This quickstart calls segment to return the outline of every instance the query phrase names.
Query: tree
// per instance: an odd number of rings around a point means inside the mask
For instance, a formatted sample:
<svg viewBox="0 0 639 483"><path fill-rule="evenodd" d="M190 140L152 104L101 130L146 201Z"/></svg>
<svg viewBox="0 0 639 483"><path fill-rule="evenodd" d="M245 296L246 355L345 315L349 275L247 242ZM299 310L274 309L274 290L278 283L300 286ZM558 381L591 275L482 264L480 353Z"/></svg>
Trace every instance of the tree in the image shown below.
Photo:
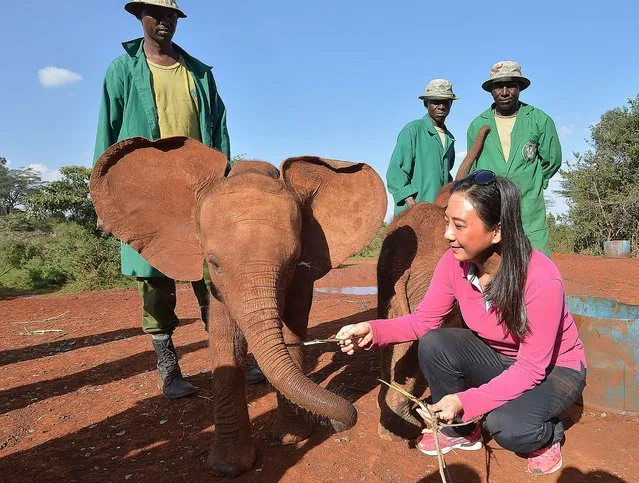
<svg viewBox="0 0 639 483"><path fill-rule="evenodd" d="M27 197L36 192L40 188L42 183L40 177L35 170L31 168L13 169L8 168L6 158L0 157L0 214L4 215L9 214L24 203Z"/></svg>
<svg viewBox="0 0 639 483"><path fill-rule="evenodd" d="M27 198L25 205L33 214L41 218L49 216L75 222L93 231L96 227L97 216L89 196L89 184L91 169L83 166L66 166L59 169L63 179L57 181L53 181L46 184L36 193Z"/></svg>
<svg viewBox="0 0 639 483"><path fill-rule="evenodd" d="M591 128L591 149L583 154L575 153L575 161L569 164L569 169L562 172L562 194L567 197L569 209L567 217L573 226L575 235L575 245L578 250L588 249L596 253L601 252L602 241L617 239L631 239L636 252L639 239L639 96L628 101L628 105L610 110L603 114L600 122Z"/></svg>

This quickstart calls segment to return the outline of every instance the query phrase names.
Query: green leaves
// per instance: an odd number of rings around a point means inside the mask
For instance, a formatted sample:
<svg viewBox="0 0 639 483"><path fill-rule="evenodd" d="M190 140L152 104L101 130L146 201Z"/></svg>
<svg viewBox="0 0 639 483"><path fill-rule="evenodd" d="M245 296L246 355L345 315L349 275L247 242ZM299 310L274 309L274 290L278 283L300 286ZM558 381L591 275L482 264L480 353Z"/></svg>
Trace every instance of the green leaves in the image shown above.
<svg viewBox="0 0 639 483"><path fill-rule="evenodd" d="M30 168L14 169L9 169L7 160L0 156L0 214L9 214L25 202L27 197L36 192L40 187L42 183L40 178L36 171Z"/></svg>
<svg viewBox="0 0 639 483"><path fill-rule="evenodd" d="M586 250L596 254L600 253L603 241L621 239L631 240L636 254L639 241L639 97L628 100L628 105L610 110L603 114L600 122L592 127L591 142L592 149L582 154L575 153L575 161L569 164L569 169L562 172L563 177L561 193L568 198L569 211L566 218L574 228L576 250Z"/></svg>
<svg viewBox="0 0 639 483"><path fill-rule="evenodd" d="M36 193L28 197L24 204L31 213L39 218L52 217L61 220L68 220L79 224L90 230L96 230L97 216L89 196L89 184L91 169L83 166L66 166L59 169L63 179L56 181L52 181L46 184Z"/></svg>

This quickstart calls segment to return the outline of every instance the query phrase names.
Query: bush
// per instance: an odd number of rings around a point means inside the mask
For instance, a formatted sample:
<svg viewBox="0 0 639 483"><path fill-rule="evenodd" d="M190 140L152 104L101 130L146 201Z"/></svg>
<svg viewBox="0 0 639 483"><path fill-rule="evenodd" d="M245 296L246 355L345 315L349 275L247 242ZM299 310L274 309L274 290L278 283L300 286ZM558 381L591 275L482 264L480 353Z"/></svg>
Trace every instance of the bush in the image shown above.
<svg viewBox="0 0 639 483"><path fill-rule="evenodd" d="M547 217L548 233L551 252L560 253L573 253L575 249L575 234L574 230L570 225L566 224L561 216L556 219L551 213Z"/></svg>
<svg viewBox="0 0 639 483"><path fill-rule="evenodd" d="M359 252L352 257L357 259L364 258L373 258L377 259L379 256L384 238L384 235L387 225L385 222L380 228L376 234L370 245L369 245Z"/></svg>
<svg viewBox="0 0 639 483"><path fill-rule="evenodd" d="M75 223L53 221L48 226L48 230L25 230L30 225L23 223L18 223L19 230L8 229L17 227L15 223L0 223L0 274L6 275L2 278L4 292L9 292L53 290L80 291L111 288L132 285L132 279L120 275L119 241L113 238L95 234L93 230L88 229Z"/></svg>
<svg viewBox="0 0 639 483"><path fill-rule="evenodd" d="M26 264L25 269L28 275L28 281L31 288L38 290L43 290L61 287L69 278L69 274L55 263L48 261L44 261L35 257Z"/></svg>

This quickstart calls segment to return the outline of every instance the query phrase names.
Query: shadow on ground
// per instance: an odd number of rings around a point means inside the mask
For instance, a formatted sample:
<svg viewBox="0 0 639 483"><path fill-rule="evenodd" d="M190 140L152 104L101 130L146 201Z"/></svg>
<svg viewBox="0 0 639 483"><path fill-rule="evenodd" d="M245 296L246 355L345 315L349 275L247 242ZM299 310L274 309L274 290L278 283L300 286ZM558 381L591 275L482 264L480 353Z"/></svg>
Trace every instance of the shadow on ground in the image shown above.
<svg viewBox="0 0 639 483"><path fill-rule="evenodd" d="M204 372L188 379L201 388L198 396L171 401L159 396L138 401L133 407L100 422L26 450L20 451L0 459L0 473L3 481L121 481L214 481L219 480L207 471L206 461L213 438L213 408L210 396L211 374ZM60 378L14 388L0 393L0 411L5 412L28 406L36 396L40 400L72 392L86 385L100 385L129 377L143 371L153 356L149 350L135 355L99 365L92 369ZM270 433L275 417L275 409L271 409L251 420L254 437L258 445L258 460L253 470L239 477L234 481L278 481L312 449L332 437L333 432L319 421L312 437L298 447L281 445L271 439ZM330 363L310 375L317 382L323 382L335 372L341 371L331 379L327 387L353 402L377 387L376 377L379 371L378 355L374 353L363 354L355 360L339 352L335 352ZM333 334L343 325L373 318L376 310L371 309L308 329L310 339ZM247 402L255 401L273 391L269 385L247 387ZM327 348L314 348L306 353L305 366L313 369ZM207 347L207 340L178 347L181 355ZM115 332L129 332L125 330L97 335L83 342L91 346L90 340L117 337Z"/></svg>
<svg viewBox="0 0 639 483"><path fill-rule="evenodd" d="M54 356L60 353L68 352L82 348L95 346L123 339L144 335L143 331L139 327L133 328L123 329L80 337L70 338L25 347L17 349L5 350L0 353L0 366L3 366L20 362L37 359L44 357ZM200 319L192 318L180 320L180 326L185 326L197 322L202 323Z"/></svg>

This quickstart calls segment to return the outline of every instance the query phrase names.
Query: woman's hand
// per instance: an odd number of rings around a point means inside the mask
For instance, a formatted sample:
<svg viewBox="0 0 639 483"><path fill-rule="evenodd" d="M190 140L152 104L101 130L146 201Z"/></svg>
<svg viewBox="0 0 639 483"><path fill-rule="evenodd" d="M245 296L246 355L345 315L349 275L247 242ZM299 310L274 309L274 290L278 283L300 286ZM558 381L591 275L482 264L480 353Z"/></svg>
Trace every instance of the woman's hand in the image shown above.
<svg viewBox="0 0 639 483"><path fill-rule="evenodd" d="M454 418L462 412L463 406L459 397L455 394L452 394L444 396L438 403L426 406L439 420L449 424L453 422ZM429 415L424 413L419 407L417 411L425 421L429 421L430 419Z"/></svg>
<svg viewBox="0 0 639 483"><path fill-rule="evenodd" d="M367 322L363 322L356 324L346 325L340 329L335 338L339 339L339 343L341 350L349 355L353 355L356 349L360 349L369 345L372 341L373 337L371 325Z"/></svg>

